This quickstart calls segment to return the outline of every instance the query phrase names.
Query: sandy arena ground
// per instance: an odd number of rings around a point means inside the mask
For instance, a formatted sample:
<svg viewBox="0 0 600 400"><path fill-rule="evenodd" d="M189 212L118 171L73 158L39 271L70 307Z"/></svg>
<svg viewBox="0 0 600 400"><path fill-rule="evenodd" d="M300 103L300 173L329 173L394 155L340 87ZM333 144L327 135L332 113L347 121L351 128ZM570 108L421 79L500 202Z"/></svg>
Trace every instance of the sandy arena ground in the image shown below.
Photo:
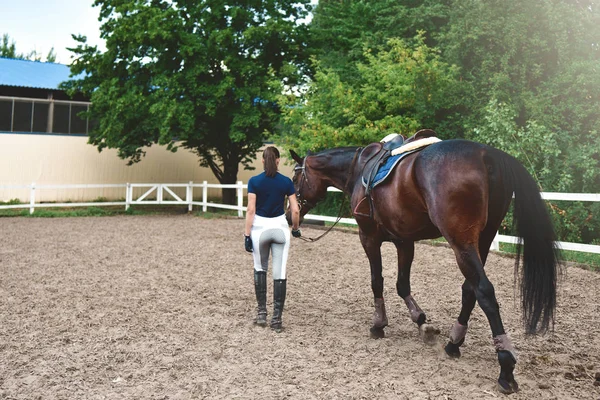
<svg viewBox="0 0 600 400"><path fill-rule="evenodd" d="M243 251L243 219L207 219L184 215L44 219L0 218L0 399L280 399L491 399L504 397L495 388L499 370L487 321L480 309L476 307L460 360L448 359L443 351L449 328L459 313L461 277L449 248L418 244L412 276L413 294L430 319L442 332L436 346L424 345L404 305L395 292L395 248L384 245L384 272L389 321L385 339L375 340L368 336L373 307L368 264L356 234L336 230L315 244L294 240L288 268L288 295L284 316L285 330L279 334L252 325L255 303L253 290L251 256ZM542 337L524 338L513 283L513 259L491 255L486 269L495 287L506 328L520 354L515 374L522 390L509 399L600 399L600 386L594 385L594 375L600 372L600 274L570 266L561 285L555 332ZM304 236L317 236L322 230L304 227Z"/></svg>

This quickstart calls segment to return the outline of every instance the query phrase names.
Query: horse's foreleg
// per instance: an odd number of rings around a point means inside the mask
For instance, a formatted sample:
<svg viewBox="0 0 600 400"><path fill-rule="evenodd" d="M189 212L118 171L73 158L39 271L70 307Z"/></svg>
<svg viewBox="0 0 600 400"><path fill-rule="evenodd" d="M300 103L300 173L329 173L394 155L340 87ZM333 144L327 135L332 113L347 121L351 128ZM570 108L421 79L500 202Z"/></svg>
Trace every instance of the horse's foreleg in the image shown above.
<svg viewBox="0 0 600 400"><path fill-rule="evenodd" d="M410 314L411 320L416 323L419 327L426 322L426 316L422 309L418 305L414 298L412 297L411 292L410 276L411 268L414 257L414 242L409 242L395 241L394 243L397 249L398 263L398 275L396 287L398 295L404 300Z"/></svg>
<svg viewBox="0 0 600 400"><path fill-rule="evenodd" d="M477 302L481 307L487 318L491 328L494 343L498 356L498 360L501 368L500 375L498 380L500 391L504 393L512 393L518 391L518 385L514 378L513 372L517 361L516 353L514 348L504 329L500 314L499 306L496 299L494 287L487 277L483 269L483 266L475 249L471 248L462 251L455 249L458 263L463 274L472 288Z"/></svg>
<svg viewBox="0 0 600 400"><path fill-rule="evenodd" d="M372 236L364 234L361 230L359 233L360 239L369 261L371 273L371 285L374 298L374 303L373 326L369 329L373 338L384 338L384 329L388 324L383 293L383 278L382 274L381 241L375 240Z"/></svg>
<svg viewBox="0 0 600 400"><path fill-rule="evenodd" d="M411 293L410 276L411 267L414 257L414 242L393 241L397 248L398 262L398 278L396 286L398 295L403 299L408 309L412 321L417 324L425 342L428 343L434 343L440 331L433 327L426 324L427 320L426 315L416 302Z"/></svg>

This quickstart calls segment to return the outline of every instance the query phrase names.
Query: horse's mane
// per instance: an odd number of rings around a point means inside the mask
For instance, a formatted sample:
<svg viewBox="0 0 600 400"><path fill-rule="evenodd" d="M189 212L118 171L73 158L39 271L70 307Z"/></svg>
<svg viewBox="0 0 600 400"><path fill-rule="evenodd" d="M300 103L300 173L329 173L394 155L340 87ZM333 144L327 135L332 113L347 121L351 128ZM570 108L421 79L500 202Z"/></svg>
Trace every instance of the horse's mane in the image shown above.
<svg viewBox="0 0 600 400"><path fill-rule="evenodd" d="M349 146L345 147L340 147L328 149L326 149L312 155L323 155L334 156L336 155L350 153L350 152L355 153L358 148L358 146Z"/></svg>
<svg viewBox="0 0 600 400"><path fill-rule="evenodd" d="M356 155L357 150L361 148L357 146L353 147L347 146L349 147L340 147L323 150L315 154L310 155L317 158L315 158L316 163L321 165L321 167L340 169L347 168L346 164L348 163L350 159Z"/></svg>

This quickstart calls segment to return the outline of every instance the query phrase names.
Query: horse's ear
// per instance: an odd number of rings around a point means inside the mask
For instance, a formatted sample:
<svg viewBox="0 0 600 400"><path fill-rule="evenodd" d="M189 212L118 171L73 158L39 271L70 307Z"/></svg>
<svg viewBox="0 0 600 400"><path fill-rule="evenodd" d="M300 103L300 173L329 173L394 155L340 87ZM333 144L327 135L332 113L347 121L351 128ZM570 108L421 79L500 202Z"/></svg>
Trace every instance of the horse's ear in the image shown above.
<svg viewBox="0 0 600 400"><path fill-rule="evenodd" d="M297 162L298 164L302 164L303 162L303 160L295 151L290 149L290 154L293 160Z"/></svg>

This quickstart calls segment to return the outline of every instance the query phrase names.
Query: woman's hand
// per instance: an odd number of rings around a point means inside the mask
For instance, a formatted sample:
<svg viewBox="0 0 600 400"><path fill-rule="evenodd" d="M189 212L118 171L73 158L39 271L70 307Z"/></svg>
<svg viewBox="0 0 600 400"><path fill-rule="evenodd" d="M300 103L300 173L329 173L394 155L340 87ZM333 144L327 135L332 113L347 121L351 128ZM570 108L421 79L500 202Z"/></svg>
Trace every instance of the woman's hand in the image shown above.
<svg viewBox="0 0 600 400"><path fill-rule="evenodd" d="M253 251L253 244L252 240L250 236L244 235L245 241L245 250L248 252L252 253Z"/></svg>

